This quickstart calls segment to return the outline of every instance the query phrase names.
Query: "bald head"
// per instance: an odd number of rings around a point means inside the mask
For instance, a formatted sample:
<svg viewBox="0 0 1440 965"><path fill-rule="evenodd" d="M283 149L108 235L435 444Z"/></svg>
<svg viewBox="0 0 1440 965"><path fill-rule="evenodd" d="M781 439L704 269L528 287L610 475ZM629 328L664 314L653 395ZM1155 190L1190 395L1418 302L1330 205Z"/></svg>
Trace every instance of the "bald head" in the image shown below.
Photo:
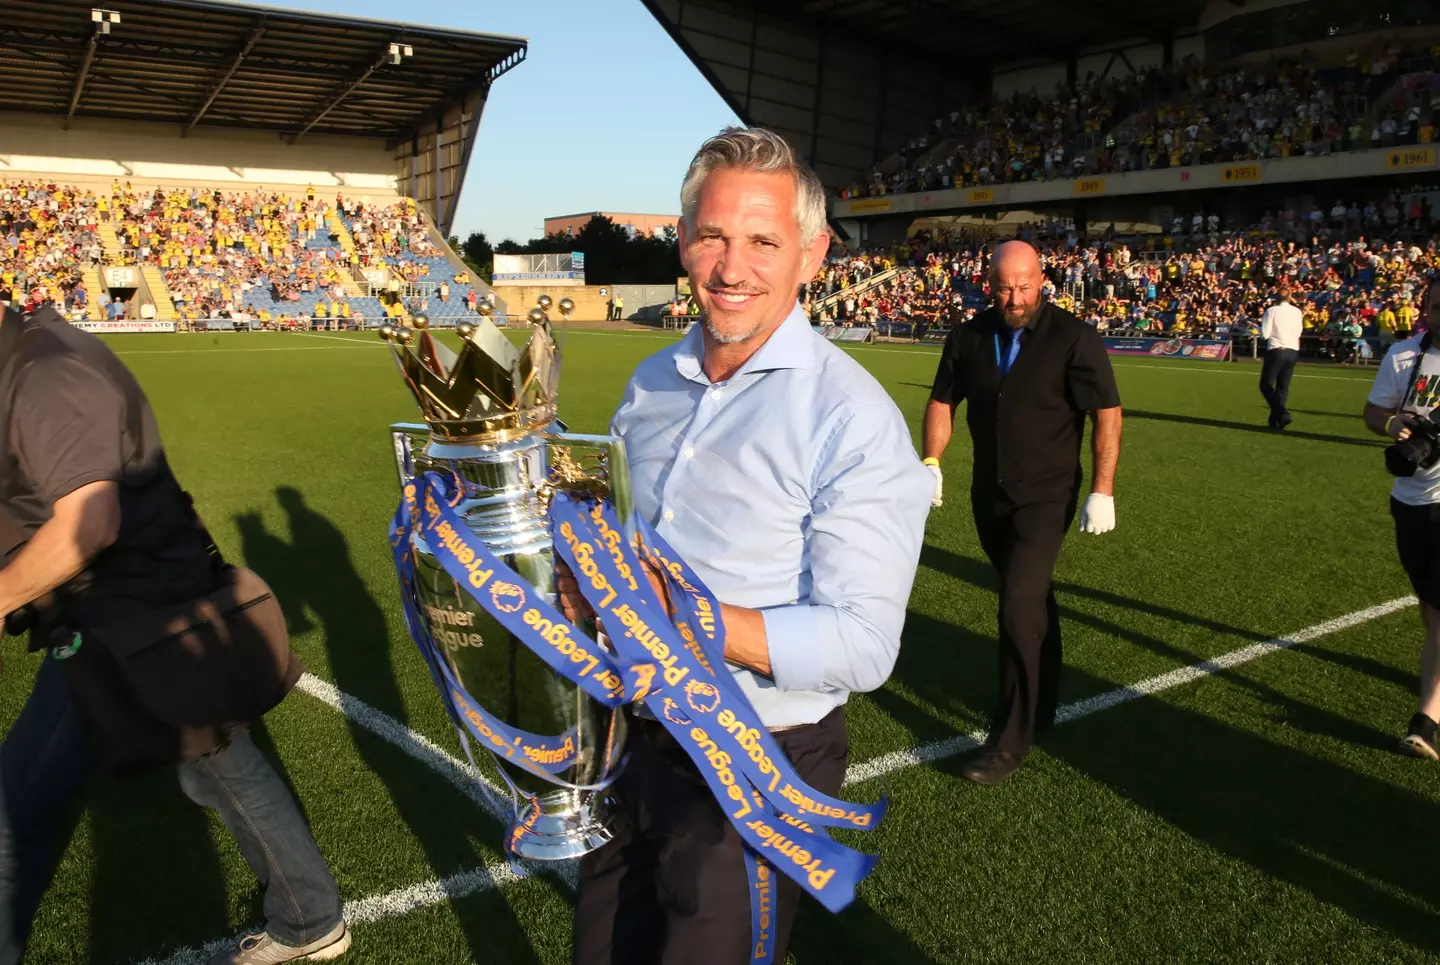
<svg viewBox="0 0 1440 965"><path fill-rule="evenodd" d="M997 274L1003 270L1008 272L1027 271L1038 277L1041 272L1039 253L1025 241L1011 240L998 245L993 255L991 264L992 276Z"/></svg>
<svg viewBox="0 0 1440 965"><path fill-rule="evenodd" d="M1033 320L1041 305L1041 288L1043 280L1038 252L1024 241L1007 241L996 248L991 261L990 279L992 294L1007 323L1016 328L1028 326Z"/></svg>

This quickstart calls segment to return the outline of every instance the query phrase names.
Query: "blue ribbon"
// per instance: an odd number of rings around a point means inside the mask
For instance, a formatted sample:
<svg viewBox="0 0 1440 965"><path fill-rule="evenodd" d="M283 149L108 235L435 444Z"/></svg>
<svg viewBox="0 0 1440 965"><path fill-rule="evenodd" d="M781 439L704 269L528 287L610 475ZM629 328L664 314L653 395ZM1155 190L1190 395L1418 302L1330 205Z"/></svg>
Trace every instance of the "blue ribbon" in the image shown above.
<svg viewBox="0 0 1440 965"><path fill-rule="evenodd" d="M886 804L857 805L817 792L801 779L748 702L724 662L724 635L719 603L694 573L643 520L637 522L643 551L664 575L677 613L667 614L610 505L557 493L549 509L557 554L569 564L583 593L604 622L614 654L587 637L471 533L455 507L462 494L458 487L452 497L440 475L429 473L408 480L392 526L391 539L407 624L468 750L467 733L496 754L557 785L570 787L554 775L574 763L573 736L545 737L511 727L486 712L455 677L438 651L417 604L410 540L420 538L458 586L555 670L609 708L628 700L642 700L691 757L744 842L752 904L753 961L771 963L774 952L775 867L793 879L834 912L853 902L855 889L879 861L831 840L824 827L873 828L882 820ZM525 829L512 825L507 839L511 847ZM619 750L610 746L607 761Z"/></svg>
<svg viewBox="0 0 1440 965"><path fill-rule="evenodd" d="M578 749L577 735L574 730L558 736L542 736L509 725L487 712L454 675L425 626L414 591L414 563L410 551L411 523L416 514L414 486L407 486L391 529L391 544L401 591L402 607L410 633L427 664L434 682L466 743L466 754L470 754L466 733L496 755L546 780L568 787L572 786L555 776L574 765ZM459 566L459 556L453 560Z"/></svg>
<svg viewBox="0 0 1440 965"><path fill-rule="evenodd" d="M838 911L853 901L855 887L879 860L835 842L818 825L870 829L883 816L884 804L872 807L849 804L819 793L801 779L735 683L720 654L710 652L682 620L672 625L611 509L597 501L586 512L568 494L555 496L550 508L557 554L571 566L582 592L597 611L620 658L636 667L649 660L654 665L643 700L694 762L746 845L802 886L831 911ZM698 589L692 600L705 599L719 627L718 605L696 580L686 581ZM641 522L640 534L658 546L662 541Z"/></svg>

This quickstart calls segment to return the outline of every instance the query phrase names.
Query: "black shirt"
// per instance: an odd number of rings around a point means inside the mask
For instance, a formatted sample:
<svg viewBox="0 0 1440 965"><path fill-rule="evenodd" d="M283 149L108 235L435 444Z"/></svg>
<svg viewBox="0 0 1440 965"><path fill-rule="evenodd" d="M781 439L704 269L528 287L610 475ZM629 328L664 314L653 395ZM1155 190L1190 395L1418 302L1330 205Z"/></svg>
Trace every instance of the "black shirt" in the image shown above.
<svg viewBox="0 0 1440 965"><path fill-rule="evenodd" d="M972 491L988 502L1003 497L1014 505L1075 499L1081 482L1080 456L1086 412L1120 406L1120 398L1103 341L1095 329L1049 301L1041 307L1030 327L1020 332L1021 348L1005 379L1000 379L996 353L1008 350L1004 331L1009 325L994 306L950 332L934 381L931 399L954 406L968 398L967 423L973 443Z"/></svg>
<svg viewBox="0 0 1440 965"><path fill-rule="evenodd" d="M26 318L6 309L0 335L6 358L0 359L0 422L4 427L4 445L0 457L0 500L27 540L49 519L56 500L92 482L113 481L119 484L120 524L118 539L57 593L66 614L80 624L106 622L119 606L137 603L164 604L193 598L214 589L217 568L190 505L168 465L153 413L135 378L101 340L67 323L51 308Z"/></svg>

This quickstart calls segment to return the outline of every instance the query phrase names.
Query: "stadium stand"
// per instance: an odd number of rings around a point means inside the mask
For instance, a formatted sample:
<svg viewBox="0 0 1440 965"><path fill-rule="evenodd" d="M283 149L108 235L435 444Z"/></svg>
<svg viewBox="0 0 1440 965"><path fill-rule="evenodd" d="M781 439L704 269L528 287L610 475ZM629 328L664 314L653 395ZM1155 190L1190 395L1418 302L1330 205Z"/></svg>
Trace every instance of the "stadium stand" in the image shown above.
<svg viewBox="0 0 1440 965"><path fill-rule="evenodd" d="M1337 197L1328 215L1319 202L1306 212L1287 211L1236 230L1223 230L1208 217L1198 218L1201 230L1185 232L1197 219L1177 218L1178 230L1159 237L1090 239L1077 235L1073 224L1055 220L1018 226L1014 234L1041 250L1046 296L1107 333L1229 338L1251 345L1259 317L1282 285L1292 290L1305 313L1305 346L1312 356L1344 362L1375 358L1391 340L1413 329L1426 280L1440 271L1440 206L1417 190L1346 202ZM920 232L892 250L864 252L833 261L807 293L807 307L816 323L877 326L903 322L906 338L942 337L951 325L970 319L990 301L985 270L996 238L982 239L970 232ZM893 264L899 269L886 283L829 302L822 298L833 290L850 293L852 265Z"/></svg>
<svg viewBox="0 0 1440 965"><path fill-rule="evenodd" d="M336 196L333 202L319 196L314 187L274 190L227 191L215 186L138 185L116 179L108 187L0 180L0 296L33 307L52 302L73 318L150 318L179 321L182 328L205 318L234 318L246 327L355 327L390 316L424 311L451 317L475 313L479 295L464 263L447 250L425 212L411 199ZM138 267L145 282L108 316L110 299L99 272L101 264Z"/></svg>
<svg viewBox="0 0 1440 965"><path fill-rule="evenodd" d="M31 306L46 300L64 306L72 318L153 321L134 330L162 331L210 317L277 326L354 324L390 313L422 310L444 286L452 315L468 311L470 288L489 289L463 275L464 264L446 247L485 100L496 80L525 59L525 40L465 30L410 25L398 44L393 23L197 0L153 4L118 0L101 13L83 5L4 2L4 29L11 45L0 62L0 86L7 90L5 123L0 125L0 281L6 297ZM383 211L404 197L410 219L403 252L362 261L340 206L360 203ZM87 51L73 63L54 51Z"/></svg>
<svg viewBox="0 0 1440 965"><path fill-rule="evenodd" d="M69 317L99 319L101 305L94 297L102 289L97 268L104 258L98 231L99 219L96 196L89 191L37 181L0 182L0 299L31 306L49 302L62 307Z"/></svg>
<svg viewBox="0 0 1440 965"><path fill-rule="evenodd" d="M1061 81L1048 99L1028 90L978 104L962 105L933 122L934 131L911 141L903 151L879 162L866 182L848 185L839 194L845 198L1061 178L1222 162L1314 155L1431 142L1440 119L1440 92L1434 80L1440 51L1406 48L1375 40L1363 57L1354 49L1334 64L1318 64L1313 58L1277 59L1259 65L1209 66L1189 57L1168 68L1150 68L1114 79L1088 75L1074 86Z"/></svg>

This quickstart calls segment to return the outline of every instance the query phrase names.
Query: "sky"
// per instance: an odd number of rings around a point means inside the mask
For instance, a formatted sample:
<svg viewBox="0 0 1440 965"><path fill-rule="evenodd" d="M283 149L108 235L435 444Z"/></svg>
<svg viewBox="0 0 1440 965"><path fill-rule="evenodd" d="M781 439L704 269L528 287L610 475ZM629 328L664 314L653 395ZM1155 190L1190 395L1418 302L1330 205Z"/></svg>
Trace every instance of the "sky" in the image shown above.
<svg viewBox="0 0 1440 965"><path fill-rule="evenodd" d="M266 0L270 5L528 37L527 59L495 82L485 109L453 232L461 237L482 230L493 244L507 238L522 241L542 235L544 217L592 211L677 214L680 181L694 152L705 139L738 120L639 0L408 0L403 4L373 0Z"/></svg>

